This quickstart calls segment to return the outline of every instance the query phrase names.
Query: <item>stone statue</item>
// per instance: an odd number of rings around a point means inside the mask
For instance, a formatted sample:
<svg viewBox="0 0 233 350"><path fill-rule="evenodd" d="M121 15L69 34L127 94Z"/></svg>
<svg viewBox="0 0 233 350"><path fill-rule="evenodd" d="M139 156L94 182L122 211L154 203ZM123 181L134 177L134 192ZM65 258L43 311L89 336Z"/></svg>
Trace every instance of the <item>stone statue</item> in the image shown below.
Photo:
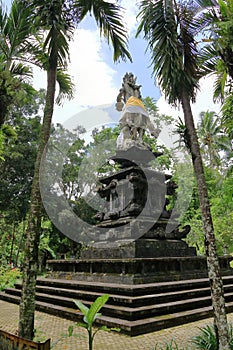
<svg viewBox="0 0 233 350"><path fill-rule="evenodd" d="M131 96L137 97L137 98L141 99L141 95L140 90L141 85L137 85L136 82L137 78L131 73L126 73L124 77L123 78L122 88L119 91L119 93L117 97L116 109L119 111L122 111L124 105Z"/></svg>
<svg viewBox="0 0 233 350"><path fill-rule="evenodd" d="M158 137L160 130L156 129L152 123L150 119L147 111L141 99L141 95L140 90L141 85L136 85L136 77L131 73L126 73L123 79L122 86L117 97L116 109L123 112L119 121L119 125L121 132L118 138L117 143L117 148L120 150L126 150L133 146L136 146L142 148L149 148L143 141L143 136L147 130L154 136Z"/></svg>

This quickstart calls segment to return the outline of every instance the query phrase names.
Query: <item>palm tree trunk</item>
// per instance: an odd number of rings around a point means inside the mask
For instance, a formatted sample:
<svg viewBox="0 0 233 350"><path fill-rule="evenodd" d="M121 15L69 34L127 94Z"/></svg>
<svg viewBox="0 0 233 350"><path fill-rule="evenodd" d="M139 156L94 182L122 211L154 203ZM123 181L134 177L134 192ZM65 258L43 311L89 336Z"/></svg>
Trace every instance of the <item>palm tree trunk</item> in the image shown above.
<svg viewBox="0 0 233 350"><path fill-rule="evenodd" d="M50 69L47 73L47 91L43 122L34 173L31 196L31 201L28 221L28 225L26 233L26 240L24 254L23 279L22 292L20 305L19 326L19 336L32 340L34 336L34 323L35 301L36 282L38 267L38 254L41 226L41 215L42 203L39 184L40 165L44 150L49 139L50 134L53 111L55 91L56 75L56 69Z"/></svg>
<svg viewBox="0 0 233 350"><path fill-rule="evenodd" d="M197 136L189 98L183 90L182 97L182 101L181 101L184 114L184 118L189 138L189 143L195 175L197 181L198 191L204 234L204 243L209 277L214 315L214 319L217 330L217 334L219 341L219 350L230 350L228 329L225 305L224 293L219 261L217 253L216 244L214 233L214 229L210 209L210 205L207 188L205 180L204 171L200 150L199 144Z"/></svg>

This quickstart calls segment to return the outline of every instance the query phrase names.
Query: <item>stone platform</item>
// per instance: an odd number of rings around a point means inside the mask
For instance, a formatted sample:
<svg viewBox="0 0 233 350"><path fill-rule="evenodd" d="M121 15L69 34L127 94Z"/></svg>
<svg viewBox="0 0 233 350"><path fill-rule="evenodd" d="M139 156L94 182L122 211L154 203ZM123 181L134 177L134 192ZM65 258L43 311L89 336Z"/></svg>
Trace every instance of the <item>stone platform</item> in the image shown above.
<svg viewBox="0 0 233 350"><path fill-rule="evenodd" d="M179 240L164 240L145 238L141 238L135 241L129 241L125 240L111 243L109 241L106 248L106 242L100 242L93 244L93 246L86 249L82 250L81 255L82 260L90 259L94 260L103 259L121 259L150 258L179 257L189 257L196 256L196 251L194 247L189 247L185 241Z"/></svg>
<svg viewBox="0 0 233 350"><path fill-rule="evenodd" d="M50 277L58 279L69 279L83 281L110 283L126 284L130 285L182 280L204 278L208 277L206 259L204 256L181 256L179 257L168 257L146 258L105 259L53 260L46 261ZM222 275L232 275L232 270L230 266L231 256L225 256L219 258Z"/></svg>
<svg viewBox="0 0 233 350"><path fill-rule="evenodd" d="M94 300L101 295L108 293L110 298L101 310L102 316L96 320L96 326L106 325L108 327L120 328L121 333L125 333L133 337L138 335L172 327L212 316L213 312L209 282L208 278L145 284L124 284L93 282L65 279L38 278L36 288L36 309L48 313L69 319L77 323L83 320L83 314L78 310L73 300L82 300L85 305L90 306ZM233 275L229 276L223 276L224 290L227 312L233 312ZM22 283L16 283L14 288L7 288L4 292L0 292L0 299L13 303L19 304L20 300ZM66 278L72 277L67 274Z"/></svg>

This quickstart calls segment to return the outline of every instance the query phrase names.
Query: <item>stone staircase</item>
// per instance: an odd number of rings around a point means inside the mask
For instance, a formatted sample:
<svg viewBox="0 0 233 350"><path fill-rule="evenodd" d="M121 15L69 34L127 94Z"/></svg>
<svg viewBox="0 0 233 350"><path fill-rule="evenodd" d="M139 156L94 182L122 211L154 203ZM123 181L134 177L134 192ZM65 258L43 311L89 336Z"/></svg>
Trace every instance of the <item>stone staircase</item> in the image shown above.
<svg viewBox="0 0 233 350"><path fill-rule="evenodd" d="M96 325L105 325L120 328L121 332L133 336L187 323L209 317L213 315L209 284L208 278L199 279L134 285L67 280L43 278L38 278L36 289L36 309L40 311L69 319L76 322L82 321L83 317L81 313L74 304L74 300L80 300L88 306L99 296L105 294L111 295L108 302L102 309L102 317L96 320ZM233 312L233 276L223 276L224 290L227 309L227 312ZM17 283L14 288L8 288L3 292L0 293L0 299L10 302L19 304L21 292L21 284Z"/></svg>

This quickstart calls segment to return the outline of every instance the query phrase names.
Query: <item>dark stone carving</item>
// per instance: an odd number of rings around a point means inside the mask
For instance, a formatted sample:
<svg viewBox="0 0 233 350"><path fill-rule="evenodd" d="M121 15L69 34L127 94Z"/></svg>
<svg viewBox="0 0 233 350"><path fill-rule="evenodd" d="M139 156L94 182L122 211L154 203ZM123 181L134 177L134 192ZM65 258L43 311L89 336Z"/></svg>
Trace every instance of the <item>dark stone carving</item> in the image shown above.
<svg viewBox="0 0 233 350"><path fill-rule="evenodd" d="M116 155L110 158L121 166L121 170L110 176L99 179L100 184L95 191L105 200L105 206L102 212L98 213L95 217L99 222L97 227L110 228L105 235L102 234L98 244L104 243L105 240L109 241L127 241L134 238L139 231L139 239L159 240L163 241L168 240L180 240L186 237L190 229L189 227L182 228L174 222L174 228L170 233L165 230L171 216L171 211L167 209L169 202L169 197L174 195L177 187L176 183L172 180L170 175L150 169L149 164L152 160L161 155L161 153L152 153L147 146L142 144L141 140L138 134L130 135L130 132L125 140L122 148L116 150ZM116 109L121 110L126 102L133 96L136 100L136 104L140 105L137 99L141 99L140 88L142 86L136 84L136 77L131 73L126 73L123 79L122 86L117 97ZM129 128L137 127L136 118L143 116L128 112L127 118L131 118L132 123ZM137 217L137 225L132 223ZM175 255L180 254L176 248ZM149 118L145 112L144 118ZM183 241L181 245L188 246ZM139 221L137 215L141 215ZM147 231L145 222L149 228ZM132 144L131 141L138 141ZM140 235L141 230L144 235ZM151 243L147 242L147 246L151 244ZM124 226L127 224L131 226Z"/></svg>
<svg viewBox="0 0 233 350"><path fill-rule="evenodd" d="M96 191L104 202L103 209L95 216L98 221L94 234L91 229L88 234L93 244L81 252L81 258L77 261L64 262L52 263L60 271L62 265L68 272L72 271L73 278L95 282L142 284L173 280L178 280L190 278L200 278L207 275L206 262L205 257L196 256L196 251L194 247L189 247L184 240L190 230L190 226L181 227L174 218L174 214L168 209L169 197L175 194L177 186L170 175L150 169L150 162L162 153L152 153L147 145L143 144L139 129L134 135L131 130L138 127L135 123L131 125L126 124L122 126L123 140L120 147L116 147L116 154L110 158L119 165L120 169L113 174L100 178ZM123 79L123 83L117 98L117 109L121 111L130 96L140 100L140 85L136 85L136 80L132 73L127 73ZM229 264L230 259L226 258L224 263L228 274L232 273ZM127 115L127 120L135 121L134 115Z"/></svg>

